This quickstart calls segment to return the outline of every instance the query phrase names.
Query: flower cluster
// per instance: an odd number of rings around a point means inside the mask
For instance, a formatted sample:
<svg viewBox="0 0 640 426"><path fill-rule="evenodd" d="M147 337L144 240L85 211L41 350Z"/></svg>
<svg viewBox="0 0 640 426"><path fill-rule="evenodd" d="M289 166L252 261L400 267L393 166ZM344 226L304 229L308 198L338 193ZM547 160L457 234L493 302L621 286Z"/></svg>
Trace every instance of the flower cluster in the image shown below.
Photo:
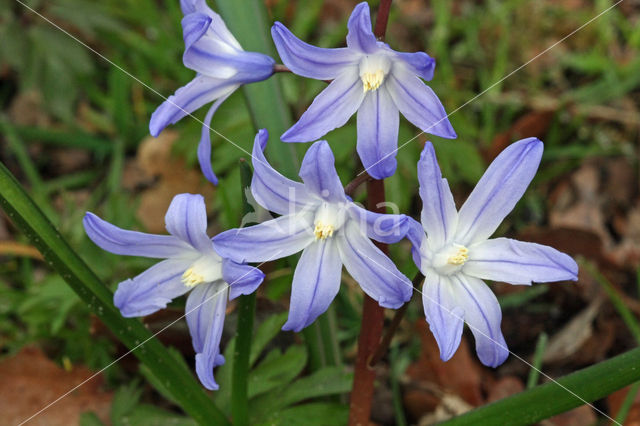
<svg viewBox="0 0 640 426"><path fill-rule="evenodd" d="M112 253L166 259L135 277L120 283L114 297L114 303L126 317L148 315L166 306L169 301L190 291L186 304L186 316L196 355L196 371L205 388L217 389L212 369L224 362L219 347L227 300L256 291L265 276L253 263L262 263L302 252L292 279L289 314L284 330L300 331L325 312L339 291L343 266L364 292L384 308L397 309L412 298L413 284L372 241L389 244L408 238L413 259L425 279L421 290L425 314L445 362L456 352L465 322L474 334L479 359L487 366L497 367L509 354L500 326L501 312L496 298L483 280L523 284L577 279L577 265L570 257L550 247L503 238L488 239L526 191L540 163L544 144L534 137L515 142L496 158L458 212L446 179L442 177L433 146L428 141L417 164L422 204L421 222L402 214L378 214L364 209L347 196L335 168L333 154L327 141L317 141L308 148L299 171L301 182L289 180L272 167L264 155L268 134L266 128L257 133L252 152L253 173L250 193L262 207L280 216L253 226L227 230L212 238L207 235L207 215L202 195L178 194L166 213L167 235L153 235L123 230L87 212L83 223L89 237L99 246ZM398 53L372 34L368 3L358 4L348 22L347 47L327 49L312 46L298 39L279 21L272 26L272 37L283 63L294 73L309 78L331 81L290 129L279 137L283 142L310 142L343 125L357 111L357 152L369 176L380 180L395 174L400 113L423 132L447 138L457 137L437 96L423 81L432 79L436 62L424 52ZM204 176L214 184L218 181L211 168L209 126L216 109L238 86L266 79L273 74L275 61L264 54L244 51L219 16L201 0L182 0L185 65L199 74L165 102L151 115L150 130L153 135L209 102L215 101L207 113L197 154Z"/></svg>

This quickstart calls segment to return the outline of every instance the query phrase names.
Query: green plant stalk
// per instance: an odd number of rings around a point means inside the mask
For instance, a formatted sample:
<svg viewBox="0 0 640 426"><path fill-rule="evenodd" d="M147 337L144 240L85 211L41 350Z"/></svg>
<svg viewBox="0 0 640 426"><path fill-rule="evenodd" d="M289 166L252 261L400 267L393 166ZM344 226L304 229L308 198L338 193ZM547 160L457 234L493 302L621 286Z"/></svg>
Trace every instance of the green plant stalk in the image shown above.
<svg viewBox="0 0 640 426"><path fill-rule="evenodd" d="M292 125L291 116L276 78L272 77L265 81L242 86L255 129L266 128L274 142L267 144L266 151L273 166L287 176L292 178L297 175L299 163L295 144L279 142L279 137ZM268 24L268 17L264 0L216 0L218 10L234 35L245 50L259 52L276 58L276 53L272 41Z"/></svg>
<svg viewBox="0 0 640 426"><path fill-rule="evenodd" d="M245 295L238 297L238 306L237 310L238 316L234 354L232 377L231 396L231 412L234 425L243 426L249 426L248 380L250 369L250 362L251 344L256 302L256 297L255 292L249 295ZM251 213L252 209L246 198L245 189L250 186L252 174L251 169L243 158L240 162L241 186L241 191L243 202L243 214Z"/></svg>
<svg viewBox="0 0 640 426"><path fill-rule="evenodd" d="M43 255L48 265L55 269L91 310L114 334L120 341L126 345L141 362L145 364L166 387L187 414L201 424L214 424L229 425L228 421L221 411L217 409L189 370L180 363L172 361L173 357L159 341L155 339L139 320L123 318L113 304L113 294L96 276L81 258L75 253L24 190L16 179L6 168L4 164L0 164L0 204L17 228L23 232Z"/></svg>
<svg viewBox="0 0 640 426"><path fill-rule="evenodd" d="M606 277L597 269L595 265L588 261L582 259L579 262L600 285L605 292L625 323L625 324L635 339L638 344L640 344L640 324L616 290Z"/></svg>
<svg viewBox="0 0 640 426"><path fill-rule="evenodd" d="M529 425L579 406L602 398L623 387L640 380L640 347L558 379L558 383L550 382L482 407L443 423L448 426L465 425L472 425L476 426L502 424L515 425ZM575 397L572 392L580 397Z"/></svg>
<svg viewBox="0 0 640 426"><path fill-rule="evenodd" d="M637 394L640 389L640 382L637 382L631 385L619 410L617 414L615 420L619 423L623 425L635 400Z"/></svg>
<svg viewBox="0 0 640 426"><path fill-rule="evenodd" d="M540 371L542 367L543 359L544 354L548 339L547 333L542 332L539 336L535 349L533 360L533 368L530 370L527 382L526 388L530 389L536 386L538 382Z"/></svg>

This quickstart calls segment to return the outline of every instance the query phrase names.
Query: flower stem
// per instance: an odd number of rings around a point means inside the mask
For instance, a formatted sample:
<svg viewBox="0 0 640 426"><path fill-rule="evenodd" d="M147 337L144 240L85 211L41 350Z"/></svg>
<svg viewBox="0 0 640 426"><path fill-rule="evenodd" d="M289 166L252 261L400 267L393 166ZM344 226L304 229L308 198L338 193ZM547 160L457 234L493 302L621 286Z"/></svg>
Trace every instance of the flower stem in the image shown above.
<svg viewBox="0 0 640 426"><path fill-rule="evenodd" d="M375 371L369 367L369 361L379 345L382 334L384 319L384 309L373 299L365 295L364 300L360 334L358 342L358 349L355 366L353 387L351 392L349 426L368 425L369 421L374 389ZM367 181L368 209L375 212L385 212L384 204L385 196L383 179ZM387 244L375 243L386 254L388 254Z"/></svg>
<svg viewBox="0 0 640 426"><path fill-rule="evenodd" d="M369 362L380 342L384 323L384 309L374 300L365 294L364 299L360 335L358 341L358 349L355 366L353 387L351 394L349 420L349 426L369 425L370 416L374 389L375 371L369 367ZM366 180L367 184L367 199L368 209L374 212L384 213L385 192L384 180ZM374 33L379 40L383 40L386 30L391 0L382 0L377 15ZM375 243L384 253L388 254L387 244Z"/></svg>
<svg viewBox="0 0 640 426"><path fill-rule="evenodd" d="M238 316L233 365L231 393L231 410L234 425L242 426L249 425L248 384L248 379L250 368L250 360L251 344L255 311L256 297L255 292L249 295L245 295L238 297L238 307L237 312ZM243 213L246 214L250 212L252 208L247 201L245 193L245 189L250 185L252 172L249 166L243 158L240 162L241 186L241 191L243 202Z"/></svg>
<svg viewBox="0 0 640 426"><path fill-rule="evenodd" d="M286 65L280 64L275 64L273 67L274 73L284 72L288 72L290 73L292 72Z"/></svg>

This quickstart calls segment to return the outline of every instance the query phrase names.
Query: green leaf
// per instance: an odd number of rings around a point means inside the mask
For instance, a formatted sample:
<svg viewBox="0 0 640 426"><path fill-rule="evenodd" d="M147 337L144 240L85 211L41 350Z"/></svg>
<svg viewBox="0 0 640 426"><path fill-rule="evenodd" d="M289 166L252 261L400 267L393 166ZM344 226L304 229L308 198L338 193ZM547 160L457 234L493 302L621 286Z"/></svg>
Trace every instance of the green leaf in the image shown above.
<svg viewBox="0 0 640 426"><path fill-rule="evenodd" d="M472 425L476 426L502 424L508 424L513 426L534 424L539 421L582 405L586 402L592 402L640 379L640 347L558 379L558 383L550 382L482 407L444 423L449 426L460 425Z"/></svg>
<svg viewBox="0 0 640 426"><path fill-rule="evenodd" d="M96 276L93 272L67 243L2 163L0 166L0 205L18 229L26 235L42 254L48 265L57 271L67 283L119 340L127 346L137 358L154 371L154 374L164 382L167 389L184 410L198 422L204 424L228 424L227 419L211 401L201 386L195 379L192 372L179 363L173 362L173 358L163 345L147 330L139 320L123 318L113 304L113 294Z"/></svg>
<svg viewBox="0 0 640 426"><path fill-rule="evenodd" d="M273 413L267 420L262 423L258 422L257 425L281 426L329 426L347 424L349 411L348 406L335 403L307 403Z"/></svg>
<svg viewBox="0 0 640 426"><path fill-rule="evenodd" d="M97 416L94 412L86 412L81 414L79 421L79 425L82 426L105 426L104 424Z"/></svg>
<svg viewBox="0 0 640 426"><path fill-rule="evenodd" d="M279 140L280 136L293 124L278 81L276 76L264 81L243 86L243 91L246 95L247 103L256 129L267 128L270 134L270 140L266 149L270 161L274 167L289 177L295 177L298 171L299 161L297 157L295 144L283 143ZM263 0L243 0L241 7L236 0L216 0L219 11L231 31L245 50L258 52L275 57L275 49L271 38L265 5Z"/></svg>
<svg viewBox="0 0 640 426"><path fill-rule="evenodd" d="M253 421L260 420L270 413L276 412L284 408L307 399L350 392L353 379L351 374L345 373L344 369L336 367L327 367L317 371L309 376L301 378L289 385L282 386L266 394L251 401L251 412Z"/></svg>
<svg viewBox="0 0 640 426"><path fill-rule="evenodd" d="M305 346L295 345L288 348L284 354L281 354L279 349L275 349L249 374L249 397L252 398L265 393L279 386L290 383L303 369L307 361L307 354ZM268 356L275 353L275 356Z"/></svg>
<svg viewBox="0 0 640 426"><path fill-rule="evenodd" d="M112 424L116 426L124 425L122 418L128 414L137 406L143 391L137 386L139 385L135 381L119 388L114 395L112 402L110 415Z"/></svg>
<svg viewBox="0 0 640 426"><path fill-rule="evenodd" d="M287 317L287 313L285 312L280 314L274 315L268 318L260 324L255 333L253 338L250 359L250 364L253 365L269 342L277 335L286 321Z"/></svg>
<svg viewBox="0 0 640 426"><path fill-rule="evenodd" d="M151 405L144 404L136 407L129 413L121 419L121 424L125 425L148 426L195 426L197 423L191 419L158 408ZM214 423L206 423L210 425Z"/></svg>

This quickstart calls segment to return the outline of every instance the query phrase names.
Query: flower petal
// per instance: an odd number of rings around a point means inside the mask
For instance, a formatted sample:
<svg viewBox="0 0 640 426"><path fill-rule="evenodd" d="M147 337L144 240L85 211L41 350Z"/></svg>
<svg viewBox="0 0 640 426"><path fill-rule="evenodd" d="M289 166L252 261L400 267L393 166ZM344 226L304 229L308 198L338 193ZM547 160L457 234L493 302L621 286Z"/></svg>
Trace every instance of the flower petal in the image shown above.
<svg viewBox="0 0 640 426"><path fill-rule="evenodd" d="M300 170L299 175L302 179L307 190L326 201L333 202L337 202L346 201L344 189L336 171L334 155L329 145L326 141L322 140L314 143L308 150L303 160Z"/></svg>
<svg viewBox="0 0 640 426"><path fill-rule="evenodd" d="M432 272L427 274L423 287L422 298L426 319L437 342L440 350L440 358L444 361L448 361L454 354L459 346L461 338L464 322L464 312L462 308L458 306L452 288L452 284L449 278Z"/></svg>
<svg viewBox="0 0 640 426"><path fill-rule="evenodd" d="M513 208L524 193L535 174L539 165L543 150L543 143L535 138L527 138L510 145L492 162L460 210L456 238L460 244L466 245L485 240L492 235L504 218Z"/></svg>
<svg viewBox="0 0 640 426"><path fill-rule="evenodd" d="M463 272L478 278L504 282L512 284L524 284L529 285L533 282L547 282L569 280L577 281L578 266L575 261L569 256L553 248L548 246L505 238L498 238L479 242L470 248L468 261L464 264Z"/></svg>
<svg viewBox="0 0 640 426"><path fill-rule="evenodd" d="M210 9L205 0L180 0L181 7L182 11L185 16L191 13L202 13L210 17L212 22L209 29L213 32L214 36L218 38L237 50L242 50L241 46L228 29L220 16L211 9Z"/></svg>
<svg viewBox="0 0 640 426"><path fill-rule="evenodd" d="M412 246L411 250L413 259L415 264L422 273L422 262L423 264L421 253L422 253L421 248L423 244L426 244L426 237L422 224L410 217L409 216L408 222L406 238L410 241Z"/></svg>
<svg viewBox="0 0 640 426"><path fill-rule="evenodd" d="M434 59L424 52L395 52L399 57L407 63L413 73L419 76L423 79L429 81L433 78L436 63Z"/></svg>
<svg viewBox="0 0 640 426"><path fill-rule="evenodd" d="M347 25L349 30L346 39L348 47L364 53L373 53L377 47L377 41L372 31L369 7L368 2L360 2L354 9L348 21Z"/></svg>
<svg viewBox="0 0 640 426"><path fill-rule="evenodd" d="M212 22L212 18L203 13L192 13L185 16L181 22L183 30L183 37L185 44L185 50L183 56L183 62L185 66L199 73L215 78L227 79L235 75L237 72L233 65L233 60L236 56L237 50L221 40L215 38L208 35L208 31Z"/></svg>
<svg viewBox="0 0 640 426"><path fill-rule="evenodd" d="M182 276L185 270L190 266L192 259L169 259L161 262L151 267L132 279L125 280L119 284L114 296L114 305L120 310L122 315L126 317L136 317L149 315L165 307L173 299L187 292L191 288L182 283Z"/></svg>
<svg viewBox="0 0 640 426"><path fill-rule="evenodd" d="M270 211L283 215L296 213L309 204L315 202L309 194L303 184L289 179L283 176L270 165L265 157L263 152L266 146L269 136L266 129L261 129L256 135L254 142L252 157L252 162L254 169L251 186L252 195L259 204Z"/></svg>
<svg viewBox="0 0 640 426"><path fill-rule="evenodd" d="M164 258L177 257L181 256L185 253L193 250L189 245L174 236L168 235L157 235L121 229L101 219L97 216L88 211L83 219L83 225L87 234L92 241L101 248L114 254L149 257L154 258Z"/></svg>
<svg viewBox="0 0 640 426"><path fill-rule="evenodd" d="M296 214L283 216L257 225L244 228L232 229L219 234L213 238L215 249L221 257L228 258L240 263L269 261L288 256L304 249L314 240L313 227L313 212L304 212Z"/></svg>
<svg viewBox="0 0 640 426"><path fill-rule="evenodd" d="M457 137L448 119L443 106L438 98L431 88L424 84L422 80L403 66L399 65L393 68L385 81L391 95L398 109L405 117L409 121L426 133L452 139Z"/></svg>
<svg viewBox="0 0 640 426"><path fill-rule="evenodd" d="M224 79L215 79L207 76L199 75L186 85L178 89L175 94L171 96L158 107L151 116L149 127L151 135L155 137L168 125L175 123L184 117L191 114L204 105L234 90L239 85Z"/></svg>
<svg viewBox="0 0 640 426"><path fill-rule="evenodd" d="M433 146L430 142L426 142L418 164L418 176L420 184L419 191L422 203L421 221L431 247L436 250L442 247L452 239L455 233L458 217L454 200L447 181L442 176Z"/></svg>
<svg viewBox="0 0 640 426"><path fill-rule="evenodd" d="M314 100L310 106L296 123L281 136L283 142L307 142L316 140L335 128L342 127L361 105L364 94L357 67L353 66L342 71Z"/></svg>
<svg viewBox="0 0 640 426"><path fill-rule="evenodd" d="M334 238L316 241L304 249L294 273L291 294L290 308L288 319L282 329L298 332L310 324L320 315L326 311L338 292L341 279L342 262Z"/></svg>
<svg viewBox="0 0 640 426"><path fill-rule="evenodd" d="M220 353L219 347L223 329L228 292L228 285L219 281L218 282L197 285L187 298L185 313L192 340L193 346L196 353L196 372L201 382L208 390L218 390L218 385L215 381L212 369L224 363L224 358Z"/></svg>
<svg viewBox="0 0 640 426"><path fill-rule="evenodd" d="M476 343L476 351L481 362L485 365L495 368L504 362L508 356L509 352L500 327L502 315L500 307L496 297L486 284L480 279L462 274L456 274L451 276L457 301L464 310L464 319L474 335Z"/></svg>
<svg viewBox="0 0 640 426"><path fill-rule="evenodd" d="M198 194L178 194L173 199L165 216L165 224L168 232L184 241L201 252L206 252L212 249L211 241L207 235L207 214L203 196Z"/></svg>
<svg viewBox="0 0 640 426"><path fill-rule="evenodd" d="M397 166L396 155L398 144L399 115L398 110L385 85L375 90L367 93L357 115L357 151L367 172L376 179L382 179L392 176Z"/></svg>
<svg viewBox="0 0 640 426"><path fill-rule="evenodd" d="M345 66L353 65L357 60L356 56L349 48L322 48L310 45L302 41L295 36L280 22L276 22L271 29L271 33L278 52L284 64L296 74L309 78L324 80L334 80Z"/></svg>
<svg viewBox="0 0 640 426"><path fill-rule="evenodd" d="M410 281L400 272L392 261L366 237L362 233L355 222L348 220L339 236L338 247L343 264L352 277L357 281L365 293L375 300L383 307L396 309L411 298L413 287Z"/></svg>
<svg viewBox="0 0 640 426"><path fill-rule="evenodd" d="M220 105L229 97L231 92L215 101L207 113L205 117L201 133L201 138L198 146L197 153L199 164L202 172L206 179L214 185L218 185L218 180L211 166L211 137L210 139L211 121L213 116Z"/></svg>
<svg viewBox="0 0 640 426"><path fill-rule="evenodd" d="M222 271L224 280L230 285L230 293L229 297L230 301L240 295L245 295L253 293L262 282L265 275L260 269L249 265L237 263L229 259L223 259L222 264Z"/></svg>
<svg viewBox="0 0 640 426"><path fill-rule="evenodd" d="M361 230L364 230L368 238L373 239L380 242L389 244L397 242L404 238L408 231L409 221L409 217L402 214L387 214L375 213L360 207L353 203L350 203L348 209L351 218L357 222Z"/></svg>

